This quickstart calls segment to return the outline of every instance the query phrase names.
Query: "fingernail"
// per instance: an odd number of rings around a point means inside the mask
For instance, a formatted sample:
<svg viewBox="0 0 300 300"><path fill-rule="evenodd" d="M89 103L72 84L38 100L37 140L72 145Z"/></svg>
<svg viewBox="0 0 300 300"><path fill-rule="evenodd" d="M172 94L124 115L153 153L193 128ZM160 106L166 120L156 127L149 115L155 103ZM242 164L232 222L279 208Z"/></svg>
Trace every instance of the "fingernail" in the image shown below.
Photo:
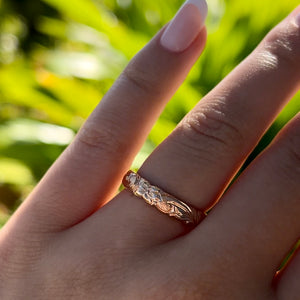
<svg viewBox="0 0 300 300"><path fill-rule="evenodd" d="M179 52L183 51L188 48L195 39L203 27L207 14L207 4L205 0L187 0L180 9L175 16L166 29L161 38L160 42L163 47L173 52Z"/></svg>

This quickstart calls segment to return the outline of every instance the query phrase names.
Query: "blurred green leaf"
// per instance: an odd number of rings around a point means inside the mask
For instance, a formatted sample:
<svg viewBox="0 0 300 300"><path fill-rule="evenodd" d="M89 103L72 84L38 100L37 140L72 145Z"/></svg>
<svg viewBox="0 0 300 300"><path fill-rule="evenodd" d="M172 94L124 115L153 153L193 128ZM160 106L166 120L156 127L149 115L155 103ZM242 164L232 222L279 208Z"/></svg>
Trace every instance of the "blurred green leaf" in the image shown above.
<svg viewBox="0 0 300 300"><path fill-rule="evenodd" d="M100 4L96 5L92 0L76 0L72 1L72 5L65 1L55 0L42 0L53 6L61 12L65 17L80 23L84 24L102 32L107 35L112 45L118 49L122 49L122 52L128 57L132 57L147 41L143 35L133 31L121 24L115 16L107 10Z"/></svg>
<svg viewBox="0 0 300 300"><path fill-rule="evenodd" d="M68 145L72 140L74 136L74 132L70 129L55 125L38 122L33 120L25 119L17 119L0 126L0 146L7 145L20 142L29 143L43 143L47 144Z"/></svg>
<svg viewBox="0 0 300 300"><path fill-rule="evenodd" d="M29 168L20 161L19 160L4 158L0 158L0 183L3 182L16 185L25 186L31 184L33 184L33 177Z"/></svg>
<svg viewBox="0 0 300 300"><path fill-rule="evenodd" d="M70 126L72 123L73 117L72 113L68 109L68 108L61 104L54 98L40 90L36 82L35 74L21 63L16 63L0 69L0 96L1 94L0 102L10 102L20 106L24 106L35 110L41 113L46 118L57 124Z"/></svg>

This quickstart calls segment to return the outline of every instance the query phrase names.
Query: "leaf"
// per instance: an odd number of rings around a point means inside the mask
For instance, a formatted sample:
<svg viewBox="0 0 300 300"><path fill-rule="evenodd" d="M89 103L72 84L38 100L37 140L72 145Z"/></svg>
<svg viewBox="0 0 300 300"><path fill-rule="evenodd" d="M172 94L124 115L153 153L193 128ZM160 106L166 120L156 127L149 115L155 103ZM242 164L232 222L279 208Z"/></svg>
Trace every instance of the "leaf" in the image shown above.
<svg viewBox="0 0 300 300"><path fill-rule="evenodd" d="M29 168L20 161L18 160L6 158L0 158L0 183L7 183L17 185L29 185L34 183L33 177L31 172Z"/></svg>

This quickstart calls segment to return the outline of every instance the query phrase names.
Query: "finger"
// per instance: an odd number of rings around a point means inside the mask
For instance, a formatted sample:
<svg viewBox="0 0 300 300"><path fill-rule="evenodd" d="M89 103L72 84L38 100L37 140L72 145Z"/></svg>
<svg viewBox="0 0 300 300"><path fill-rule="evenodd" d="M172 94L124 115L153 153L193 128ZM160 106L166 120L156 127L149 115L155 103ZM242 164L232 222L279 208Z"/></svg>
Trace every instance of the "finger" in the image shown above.
<svg viewBox="0 0 300 300"><path fill-rule="evenodd" d="M300 30L292 14L270 33L252 54L239 66L218 86L201 101L195 108L179 125L175 130L151 155L139 171L141 175L154 184L183 201L199 209L205 209L211 206L220 196L241 165L283 106L297 90L299 85L300 58ZM130 192L126 191L116 197L115 202L110 204L105 211L110 216L116 216L119 223L125 225L128 233L136 235L136 239L143 240L146 244L158 242L172 238L187 231L186 227L146 204L142 200L132 196ZM100 217L96 216L99 220L94 222L101 224ZM145 239L139 232L145 233Z"/></svg>
<svg viewBox="0 0 300 300"><path fill-rule="evenodd" d="M27 202L23 208L31 219L33 211L37 211L44 224L48 221L58 227L68 226L78 222L89 215L100 205L109 199L119 186L123 175L130 166L135 155L143 143L153 124L167 102L182 82L197 59L204 47L206 36L206 32L203 25L207 10L206 5L201 12L196 6L205 3L203 0L188 1L171 24L162 37L164 30L158 33L150 43L133 59L81 129L75 140L50 170ZM167 34L172 26L171 33ZM173 31L177 28L177 32Z"/></svg>
<svg viewBox="0 0 300 300"><path fill-rule="evenodd" d="M276 139L266 151L253 162L250 166L232 186L222 199L214 208L204 222L193 232L187 238L188 242L195 244L194 254L204 252L205 262L200 258L199 263L207 264L217 257L213 263L216 268L219 263L219 270L225 270L229 280L237 280L245 282L252 282L256 284L271 285L273 277L285 256L299 238L300 232L300 187L299 183L300 173L300 112L282 131Z"/></svg>
<svg viewBox="0 0 300 300"><path fill-rule="evenodd" d="M300 279L300 255L299 248L298 250L293 256L288 264L284 270L279 274L278 279L276 291L277 291L277 298L280 299L288 299L286 300L292 299L290 300L299 298L300 292L299 277Z"/></svg>
<svg viewBox="0 0 300 300"><path fill-rule="evenodd" d="M215 203L249 154L282 108L298 89L300 81L300 30L293 17L289 16L270 33L253 53L195 107L183 120L176 129L155 151L148 159L138 172L151 182L192 205L201 209L207 209Z"/></svg>

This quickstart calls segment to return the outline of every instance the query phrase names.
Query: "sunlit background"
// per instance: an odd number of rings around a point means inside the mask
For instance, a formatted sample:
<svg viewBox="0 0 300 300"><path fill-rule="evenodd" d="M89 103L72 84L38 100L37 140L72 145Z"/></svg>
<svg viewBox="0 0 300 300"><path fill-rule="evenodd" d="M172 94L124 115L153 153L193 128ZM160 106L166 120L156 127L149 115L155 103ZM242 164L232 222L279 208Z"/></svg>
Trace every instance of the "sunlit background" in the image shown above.
<svg viewBox="0 0 300 300"><path fill-rule="evenodd" d="M74 0L70 1L58 0L5 0L0 0L0 228L37 183L57 157L70 142L85 119L107 91L129 60L174 14L183 1L173 0ZM298 4L298 0L281 1L267 0L262 1L244 0L208 0L209 12L207 23L209 35L205 53L193 69L189 77L164 111L134 163L136 168L175 126L184 115L255 47L266 33ZM266 146L281 127L300 110L300 99L298 94L284 110L263 139L247 163Z"/></svg>

